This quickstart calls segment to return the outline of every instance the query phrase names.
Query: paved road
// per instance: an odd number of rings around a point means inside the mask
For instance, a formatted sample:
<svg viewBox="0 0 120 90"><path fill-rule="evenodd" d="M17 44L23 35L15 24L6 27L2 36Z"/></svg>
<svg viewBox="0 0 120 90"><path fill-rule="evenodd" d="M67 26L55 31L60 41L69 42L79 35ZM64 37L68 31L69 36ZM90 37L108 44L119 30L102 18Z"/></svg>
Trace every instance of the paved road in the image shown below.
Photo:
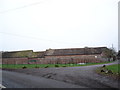
<svg viewBox="0 0 120 90"><path fill-rule="evenodd" d="M7 86L5 87L10 87L14 88L15 87L19 87L23 88L28 87L33 88L31 87L38 88L88 88L118 88L118 81L105 76L102 76L95 73L94 71L97 67L101 67L103 65L93 65L91 66L74 67L70 67L52 68L48 68L30 69L24 69L14 70L14 72L7 71L3 71L3 85ZM115 63L104 64L107 65L116 64L119 62L113 62ZM18 72L20 73L17 73Z"/></svg>
<svg viewBox="0 0 120 90"><path fill-rule="evenodd" d="M3 80L2 85L3 85L7 88L69 88L67 87L72 88L85 88L81 86L80 86L67 83L59 81L48 79L41 77L36 76L28 75L22 73L14 72L7 71L3 71L3 75L2 80Z"/></svg>

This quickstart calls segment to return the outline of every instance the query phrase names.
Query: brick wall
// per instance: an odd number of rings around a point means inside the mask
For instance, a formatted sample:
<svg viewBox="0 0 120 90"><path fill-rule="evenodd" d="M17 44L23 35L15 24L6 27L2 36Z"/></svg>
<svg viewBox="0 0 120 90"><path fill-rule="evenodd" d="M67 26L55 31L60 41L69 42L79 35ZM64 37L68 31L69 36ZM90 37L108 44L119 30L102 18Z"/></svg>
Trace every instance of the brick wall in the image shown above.
<svg viewBox="0 0 120 90"><path fill-rule="evenodd" d="M66 56L68 55L64 56L45 56L45 60L48 60L52 62L50 63L54 62L59 63L85 63L96 62L97 63L105 61L105 59L101 58L101 55L72 55Z"/></svg>
<svg viewBox="0 0 120 90"><path fill-rule="evenodd" d="M28 58L2 58L2 64L27 64Z"/></svg>
<svg viewBox="0 0 120 90"><path fill-rule="evenodd" d="M3 64L59 64L74 63L97 63L105 61L105 60L101 58L101 55L72 55L66 56L68 55L64 56L45 56L45 58L3 58L2 61Z"/></svg>

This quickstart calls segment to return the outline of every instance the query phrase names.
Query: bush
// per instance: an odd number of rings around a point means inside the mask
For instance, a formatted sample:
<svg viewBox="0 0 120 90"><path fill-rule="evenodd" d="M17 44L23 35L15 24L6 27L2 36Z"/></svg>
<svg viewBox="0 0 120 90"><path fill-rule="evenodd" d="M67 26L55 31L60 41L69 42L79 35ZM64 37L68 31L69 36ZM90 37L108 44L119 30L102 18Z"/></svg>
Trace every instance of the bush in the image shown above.
<svg viewBox="0 0 120 90"><path fill-rule="evenodd" d="M50 66L46 66L43 68L48 68Z"/></svg>
<svg viewBox="0 0 120 90"><path fill-rule="evenodd" d="M65 67L67 66L63 66L61 67Z"/></svg>
<svg viewBox="0 0 120 90"><path fill-rule="evenodd" d="M55 65L55 67L59 67L59 65Z"/></svg>
<svg viewBox="0 0 120 90"><path fill-rule="evenodd" d="M106 67L106 65L103 65L103 67Z"/></svg>
<svg viewBox="0 0 120 90"><path fill-rule="evenodd" d="M24 69L28 67L24 66L21 68Z"/></svg>
<svg viewBox="0 0 120 90"><path fill-rule="evenodd" d="M37 66L35 66L35 68L40 68Z"/></svg>
<svg viewBox="0 0 120 90"><path fill-rule="evenodd" d="M101 72L105 72L102 68Z"/></svg>

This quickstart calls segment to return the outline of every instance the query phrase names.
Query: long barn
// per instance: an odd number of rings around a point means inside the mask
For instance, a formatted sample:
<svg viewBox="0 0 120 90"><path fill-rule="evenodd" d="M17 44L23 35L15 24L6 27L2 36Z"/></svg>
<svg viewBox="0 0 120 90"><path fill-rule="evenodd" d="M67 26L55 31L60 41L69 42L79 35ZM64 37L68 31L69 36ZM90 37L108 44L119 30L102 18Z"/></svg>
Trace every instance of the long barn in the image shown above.
<svg viewBox="0 0 120 90"><path fill-rule="evenodd" d="M107 58L105 56L105 51L110 49L106 48L108 47L93 47L95 48L90 47L86 47L84 48L76 48L60 49L48 49L45 51L37 52L33 52L33 50L20 51L8 52L3 52L2 55L2 63L5 64L58 64L75 63L90 63L95 62L97 63L107 61Z"/></svg>

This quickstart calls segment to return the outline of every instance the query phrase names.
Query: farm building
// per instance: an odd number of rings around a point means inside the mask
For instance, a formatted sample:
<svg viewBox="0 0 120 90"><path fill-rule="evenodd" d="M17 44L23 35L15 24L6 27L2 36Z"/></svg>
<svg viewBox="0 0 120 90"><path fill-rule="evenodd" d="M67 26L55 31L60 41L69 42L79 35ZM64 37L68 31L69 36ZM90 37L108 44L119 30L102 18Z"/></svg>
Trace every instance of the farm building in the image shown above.
<svg viewBox="0 0 120 90"><path fill-rule="evenodd" d="M91 48L85 47L87 48L73 48L69 49L71 48L67 49L52 49L46 50L45 54L44 56L46 60L48 60L53 61L57 63L62 63L60 62L65 63L81 63L85 62L83 63L94 62L102 62L106 60L104 57L104 51L108 48L104 47Z"/></svg>
<svg viewBox="0 0 120 90"><path fill-rule="evenodd" d="M76 48L60 49L49 49L45 51L39 52L33 52L33 50L20 51L10 52L3 52L2 55L2 63L5 64L58 64L75 63L82 63L97 62L95 63L103 62L107 60L104 56L105 56L104 51L106 50L110 50L106 47L98 47L94 48L88 47L84 47L86 48Z"/></svg>

